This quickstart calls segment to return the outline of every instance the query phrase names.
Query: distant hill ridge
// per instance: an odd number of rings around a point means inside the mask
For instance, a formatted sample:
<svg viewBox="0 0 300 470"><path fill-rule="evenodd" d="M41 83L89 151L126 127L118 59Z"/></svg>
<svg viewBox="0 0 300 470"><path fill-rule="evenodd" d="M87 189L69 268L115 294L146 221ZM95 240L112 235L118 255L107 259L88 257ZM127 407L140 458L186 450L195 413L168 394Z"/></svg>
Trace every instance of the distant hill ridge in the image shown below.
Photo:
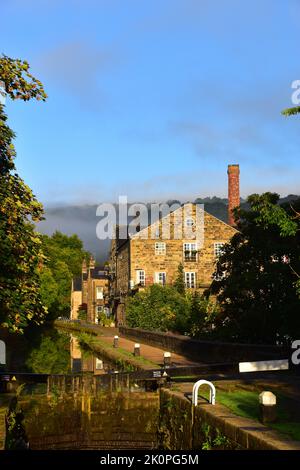
<svg viewBox="0 0 300 470"><path fill-rule="evenodd" d="M96 257L99 262L103 262L108 258L110 244L110 240L99 240L96 236L96 226L100 219L96 214L97 205L69 205L45 208L45 215L46 219L38 224L38 229L43 233L51 234L55 231L58 230L68 235L75 233L82 239L85 249L91 252ZM212 197L197 198L193 202L204 205L205 210L209 213L227 223L227 207L228 199L214 196ZM280 199L280 203L290 202L300 197L292 194ZM170 200L166 202L170 205L177 203L181 204L183 201L174 200ZM241 205L246 208L247 204L244 199L241 199ZM150 202L146 205L150 208Z"/></svg>

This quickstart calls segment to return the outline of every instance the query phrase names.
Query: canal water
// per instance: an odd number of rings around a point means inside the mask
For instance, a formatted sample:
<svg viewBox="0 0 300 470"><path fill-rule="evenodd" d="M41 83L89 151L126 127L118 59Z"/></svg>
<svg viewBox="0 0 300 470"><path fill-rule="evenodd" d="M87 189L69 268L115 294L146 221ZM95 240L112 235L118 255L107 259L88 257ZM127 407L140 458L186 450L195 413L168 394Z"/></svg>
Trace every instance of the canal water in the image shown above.
<svg viewBox="0 0 300 470"><path fill-rule="evenodd" d="M29 352L25 361L27 372L54 374L47 383L29 383L25 378L23 383L14 384L18 394L12 402L8 420L6 448L15 449L21 448L40 449L155 449L158 445L159 396L157 392L146 392L141 384L128 381L127 386L121 381L114 380L114 387L109 386L109 376L115 378L122 370L115 364L109 363L103 358L94 355L76 336L57 330L47 332ZM66 374L65 378L60 374ZM72 374L76 374L75 380Z"/></svg>
<svg viewBox="0 0 300 470"><path fill-rule="evenodd" d="M68 395L58 396L54 394L50 396L40 396L30 397L25 395L20 397L19 405L24 415L23 425L27 441L31 449L155 449L157 445L157 438L159 398L157 393L141 392L120 392L113 393L105 392L96 396L86 395Z"/></svg>

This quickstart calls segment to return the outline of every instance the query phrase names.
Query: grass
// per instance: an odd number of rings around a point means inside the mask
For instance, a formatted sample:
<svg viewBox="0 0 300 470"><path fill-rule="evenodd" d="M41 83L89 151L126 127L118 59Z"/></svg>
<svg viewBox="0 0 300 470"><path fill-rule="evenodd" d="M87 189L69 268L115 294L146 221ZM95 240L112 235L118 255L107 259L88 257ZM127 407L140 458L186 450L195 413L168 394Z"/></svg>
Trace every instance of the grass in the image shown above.
<svg viewBox="0 0 300 470"><path fill-rule="evenodd" d="M178 383L185 382L195 382L200 379L199 375L195 376L193 375L189 375L191 376L185 375L187 376L176 376L172 377L172 382L180 382Z"/></svg>
<svg viewBox="0 0 300 470"><path fill-rule="evenodd" d="M85 345L93 352L98 352L101 354L106 354L108 358L113 362L120 364L124 363L124 365L129 364L137 368L144 368L141 366L148 366L152 368L159 368L159 365L147 359L142 356L134 356L134 354L124 349L119 347L115 348L111 345L97 337L91 335L85 331L76 333L75 333L75 335L81 344Z"/></svg>
<svg viewBox="0 0 300 470"><path fill-rule="evenodd" d="M97 331L91 327L85 326L82 325L61 320L56 320L55 322L54 320L54 325L58 328L65 329L71 331L77 331L88 334L96 336L100 334L102 334L98 331Z"/></svg>
<svg viewBox="0 0 300 470"><path fill-rule="evenodd" d="M217 402L225 406L236 415L256 420L257 422L259 419L259 408L258 399L259 391L242 390L238 389L228 392L217 389L216 397ZM300 440L300 416L299 411L295 413L298 404L277 391L276 390L277 402L277 422L268 424L269 427L282 433L285 434L295 440ZM208 397L208 391L202 394L202 396Z"/></svg>
<svg viewBox="0 0 300 470"><path fill-rule="evenodd" d="M119 348L114 348L113 346L109 345L105 342L97 338L92 345L97 346L98 343L104 349L105 349L110 351L113 355L117 354L119 359L124 359L126 362L126 358L132 362L137 363L141 365L150 366L153 368L160 368L160 366L152 361L151 361L147 359L142 356L134 356L134 354L122 348L118 347Z"/></svg>

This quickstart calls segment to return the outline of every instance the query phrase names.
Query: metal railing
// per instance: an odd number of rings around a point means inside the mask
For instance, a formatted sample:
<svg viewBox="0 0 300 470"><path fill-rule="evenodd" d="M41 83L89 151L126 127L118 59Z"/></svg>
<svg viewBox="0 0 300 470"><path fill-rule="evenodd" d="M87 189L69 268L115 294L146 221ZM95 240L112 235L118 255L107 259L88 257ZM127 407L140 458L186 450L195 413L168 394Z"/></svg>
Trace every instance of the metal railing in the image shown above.
<svg viewBox="0 0 300 470"><path fill-rule="evenodd" d="M209 403L213 405L215 405L216 393L215 387L212 382L205 380L200 380L196 382L193 387L192 398L192 402L195 407L197 406L198 402L198 391L201 386L204 385L204 384L209 386L210 388L210 394Z"/></svg>

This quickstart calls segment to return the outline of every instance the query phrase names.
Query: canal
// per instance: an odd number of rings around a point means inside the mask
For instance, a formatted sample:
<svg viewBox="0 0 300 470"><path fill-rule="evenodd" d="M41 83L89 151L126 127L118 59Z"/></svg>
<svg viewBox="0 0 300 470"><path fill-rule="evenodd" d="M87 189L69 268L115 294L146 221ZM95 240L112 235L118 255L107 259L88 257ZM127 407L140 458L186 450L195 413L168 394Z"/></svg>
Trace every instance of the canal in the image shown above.
<svg viewBox="0 0 300 470"><path fill-rule="evenodd" d="M19 449L28 448L37 450L42 449L154 449L158 447L159 393L154 391L146 391L142 383L118 380L118 374L123 372L122 365L112 363L92 352L87 345L87 337L84 342L81 337L56 328L45 330L37 342L33 342L33 346L25 349L24 365L18 370L38 374L52 374L48 380L34 381L16 375L17 380L9 384L13 394L7 420L6 441L5 448L10 449Z"/></svg>

